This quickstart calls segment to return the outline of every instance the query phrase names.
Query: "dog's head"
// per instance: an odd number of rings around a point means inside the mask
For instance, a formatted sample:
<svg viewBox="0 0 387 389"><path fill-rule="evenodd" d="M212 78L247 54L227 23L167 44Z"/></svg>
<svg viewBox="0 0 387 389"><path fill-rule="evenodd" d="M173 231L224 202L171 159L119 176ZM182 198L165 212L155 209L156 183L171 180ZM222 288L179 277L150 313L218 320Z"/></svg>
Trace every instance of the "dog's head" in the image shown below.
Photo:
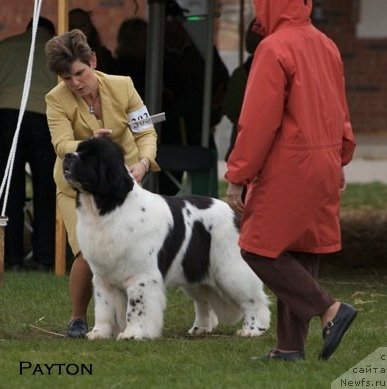
<svg viewBox="0 0 387 389"><path fill-rule="evenodd" d="M63 163L63 173L65 178L71 186L79 192L83 193L85 192L93 195L100 210L102 206L105 208L108 202L110 210L121 204L125 199L127 195L133 188L133 179L128 172L125 165L123 149L117 144L109 138L104 137L92 138L84 141L79 144L76 152L66 154ZM104 209L107 213L108 210Z"/></svg>

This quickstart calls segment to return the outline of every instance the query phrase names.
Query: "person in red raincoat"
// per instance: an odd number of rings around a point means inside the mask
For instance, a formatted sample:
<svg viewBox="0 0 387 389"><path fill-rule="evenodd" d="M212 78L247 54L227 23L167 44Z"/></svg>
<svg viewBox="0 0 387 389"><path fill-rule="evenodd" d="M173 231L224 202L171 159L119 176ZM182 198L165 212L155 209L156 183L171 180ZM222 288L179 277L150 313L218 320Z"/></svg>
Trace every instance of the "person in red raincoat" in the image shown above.
<svg viewBox="0 0 387 389"><path fill-rule="evenodd" d="M346 100L343 67L339 51L334 43L311 24L310 15L312 7L312 0L252 0L255 7L257 32L265 36L256 50L248 80L242 109L238 124L238 134L235 146L228 160L225 177L229 183L227 194L230 207L243 214L239 244L245 260L260 278L277 295L277 345L265 358L288 360L304 359L304 347L310 319L314 316L321 316L324 342L319 358L328 359L339 344L342 337L356 316L356 310L350 305L337 301L321 288L316 280L320 254L332 253L341 250L340 223L339 219L340 193L345 184L342 167L351 161L355 147L355 143ZM242 202L242 189L248 189Z"/></svg>

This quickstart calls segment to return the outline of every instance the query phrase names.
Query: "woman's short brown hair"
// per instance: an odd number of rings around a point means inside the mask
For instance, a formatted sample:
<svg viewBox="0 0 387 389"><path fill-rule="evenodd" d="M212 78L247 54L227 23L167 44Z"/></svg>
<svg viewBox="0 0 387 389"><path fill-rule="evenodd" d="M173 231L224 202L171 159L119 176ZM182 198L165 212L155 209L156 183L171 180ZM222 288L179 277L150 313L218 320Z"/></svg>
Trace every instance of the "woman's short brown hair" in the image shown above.
<svg viewBox="0 0 387 389"><path fill-rule="evenodd" d="M87 38L81 30L77 29L73 29L73 30L52 38L46 44L45 49L47 64L50 71L62 76L70 73L72 64L78 60L81 62L89 65L93 54L93 52L87 42Z"/></svg>

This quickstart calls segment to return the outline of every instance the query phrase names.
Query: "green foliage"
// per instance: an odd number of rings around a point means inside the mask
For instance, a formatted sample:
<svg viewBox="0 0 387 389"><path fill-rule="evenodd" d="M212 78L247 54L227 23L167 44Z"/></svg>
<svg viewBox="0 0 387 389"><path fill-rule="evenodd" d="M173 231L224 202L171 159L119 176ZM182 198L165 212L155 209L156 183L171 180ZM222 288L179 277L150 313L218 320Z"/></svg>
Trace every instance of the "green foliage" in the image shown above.
<svg viewBox="0 0 387 389"><path fill-rule="evenodd" d="M331 360L324 362L316 360L322 344L319 319L313 319L308 340L306 361L294 363L253 361L250 357L264 354L275 345L275 325L261 338L246 339L235 336L236 326L220 326L213 335L194 338L186 335L194 318L193 303L179 290L168 291L168 304L166 312L164 333L162 339L151 341L100 341L72 340L62 337L69 317L68 278L31 272L27 273L6 273L4 288L0 289L0 388L159 388L183 389L188 388L288 388L292 389L313 388L329 388L332 381L377 348L385 345L385 334L387 303L387 275L345 274L323 274L322 285L335 296L355 305L359 312L358 318ZM43 368L43 374L32 374L32 369L19 373L20 361L28 361L34 364L78 364L93 365L93 375L68 375L52 370L50 375ZM93 322L93 312L90 308L89 323ZM275 304L272 308L275 323Z"/></svg>

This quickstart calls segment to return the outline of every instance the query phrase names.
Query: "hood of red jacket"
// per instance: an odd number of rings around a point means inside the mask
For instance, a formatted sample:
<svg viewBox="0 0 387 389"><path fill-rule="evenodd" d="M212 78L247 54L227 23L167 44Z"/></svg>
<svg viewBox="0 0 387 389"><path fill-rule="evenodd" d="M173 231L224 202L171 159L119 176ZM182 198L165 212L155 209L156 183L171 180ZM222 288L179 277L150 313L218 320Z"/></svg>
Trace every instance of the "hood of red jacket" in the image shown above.
<svg viewBox="0 0 387 389"><path fill-rule="evenodd" d="M310 16L312 9L312 0L252 0L255 8L256 20L254 30L262 35L266 36L272 33L281 26L288 24L296 25L303 24L310 21Z"/></svg>

